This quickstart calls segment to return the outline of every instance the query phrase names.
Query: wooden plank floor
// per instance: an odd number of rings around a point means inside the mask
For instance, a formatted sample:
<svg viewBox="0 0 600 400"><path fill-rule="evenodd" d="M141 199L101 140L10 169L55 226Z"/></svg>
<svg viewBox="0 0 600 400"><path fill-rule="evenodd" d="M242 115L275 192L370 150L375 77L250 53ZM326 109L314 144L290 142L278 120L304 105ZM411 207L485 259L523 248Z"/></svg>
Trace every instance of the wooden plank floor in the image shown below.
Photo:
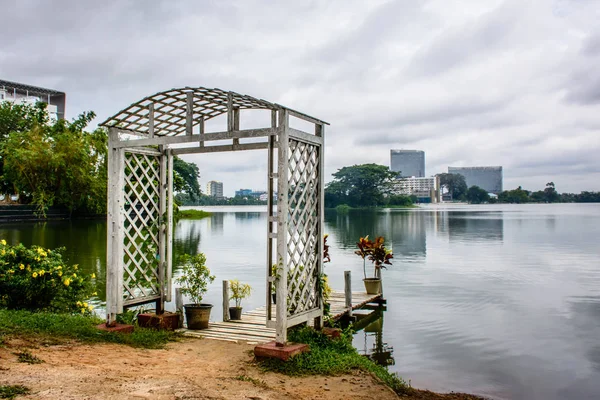
<svg viewBox="0 0 600 400"><path fill-rule="evenodd" d="M184 336L238 342L244 342L252 344L256 344L268 342L275 339L275 329L266 327L266 305L256 309L242 313L242 319L238 321L216 322L210 322L208 328L203 330L196 330L180 329ZM344 292L334 291L329 298L329 302L331 306L330 311L333 319L336 320L342 317L346 313ZM352 310L363 307L366 304L375 301L382 296L379 294L374 295L361 292L352 292Z"/></svg>

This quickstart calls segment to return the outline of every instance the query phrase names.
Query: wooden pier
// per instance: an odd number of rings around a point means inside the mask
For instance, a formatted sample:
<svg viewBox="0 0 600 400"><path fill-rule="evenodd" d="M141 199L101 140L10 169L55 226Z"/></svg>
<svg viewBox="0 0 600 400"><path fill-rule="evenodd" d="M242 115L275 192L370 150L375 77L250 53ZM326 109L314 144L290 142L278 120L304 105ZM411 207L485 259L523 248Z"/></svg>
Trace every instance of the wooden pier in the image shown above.
<svg viewBox="0 0 600 400"><path fill-rule="evenodd" d="M267 328L266 323L266 305L250 311L243 312L241 320L232 320L220 322L210 322L208 329L196 330L180 329L184 336L236 342L245 342L251 344L259 344L275 340L276 333L274 328ZM349 272L346 277L346 291L333 291L330 296L328 301L330 305L330 315L333 320L341 319L345 315L352 316L352 310L360 309L370 303L379 303L383 301L382 294L368 294L364 292L349 292Z"/></svg>

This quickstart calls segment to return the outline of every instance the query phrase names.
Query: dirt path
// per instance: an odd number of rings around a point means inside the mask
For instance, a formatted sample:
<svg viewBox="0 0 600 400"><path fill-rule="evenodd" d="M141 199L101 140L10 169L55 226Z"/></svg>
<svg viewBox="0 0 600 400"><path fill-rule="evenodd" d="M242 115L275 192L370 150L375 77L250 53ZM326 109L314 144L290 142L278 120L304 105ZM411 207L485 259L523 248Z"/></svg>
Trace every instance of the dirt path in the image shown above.
<svg viewBox="0 0 600 400"><path fill-rule="evenodd" d="M163 350L146 350L108 344L81 345L76 343L53 345L10 338L0 350L0 385L24 385L31 389L31 394L18 399L249 399L253 400L282 399L399 399L394 393L369 375L358 372L354 374L334 377L315 376L299 378L289 377L274 373L262 373L252 362L251 345L239 344L209 340L186 340L170 344ZM25 349L45 362L40 364L19 363L14 353ZM426 399L433 398L444 398L432 393L432 397L413 397Z"/></svg>

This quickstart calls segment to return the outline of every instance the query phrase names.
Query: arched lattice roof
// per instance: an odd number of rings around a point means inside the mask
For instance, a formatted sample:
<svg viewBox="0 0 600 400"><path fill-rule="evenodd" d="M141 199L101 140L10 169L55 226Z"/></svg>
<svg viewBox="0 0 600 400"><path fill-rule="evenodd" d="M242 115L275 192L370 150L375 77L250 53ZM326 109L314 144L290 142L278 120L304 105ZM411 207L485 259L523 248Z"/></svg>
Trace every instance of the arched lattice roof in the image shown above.
<svg viewBox="0 0 600 400"><path fill-rule="evenodd" d="M172 136L186 133L188 101L188 96L191 96L193 112L192 122L194 126L200 123L202 119L205 121L228 112L230 103L233 109L264 109L275 110L286 109L286 107L260 99L249 96L214 88L212 89L200 87L196 88L186 87L157 93L132 104L100 124L107 127L116 127L126 130L145 134L149 132L151 115L150 111L153 106L153 120L154 134L160 136ZM327 124L310 116L309 118Z"/></svg>

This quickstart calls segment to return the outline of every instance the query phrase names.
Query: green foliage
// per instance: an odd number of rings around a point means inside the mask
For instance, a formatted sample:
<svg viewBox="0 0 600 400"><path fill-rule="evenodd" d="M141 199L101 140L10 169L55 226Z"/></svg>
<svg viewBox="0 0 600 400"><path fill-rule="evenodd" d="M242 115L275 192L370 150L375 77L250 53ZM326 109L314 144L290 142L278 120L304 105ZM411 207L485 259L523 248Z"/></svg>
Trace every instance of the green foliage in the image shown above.
<svg viewBox="0 0 600 400"><path fill-rule="evenodd" d="M413 205L414 204L413 200L410 196L402 195L389 195L386 199L387 204L385 205L390 206L409 207Z"/></svg>
<svg viewBox="0 0 600 400"><path fill-rule="evenodd" d="M265 389L269 388L269 386L264 381L245 375L240 375L235 377L236 380L242 381L249 382L258 387Z"/></svg>
<svg viewBox="0 0 600 400"><path fill-rule="evenodd" d="M208 285L214 281L215 276L211 275L209 270L206 266L206 258L203 252L192 256L187 254L180 256L179 261L181 264L181 271L182 275L177 279L177 282L183 285L181 289L182 294L189 296L195 304L200 304L204 295L208 289Z"/></svg>
<svg viewBox="0 0 600 400"><path fill-rule="evenodd" d="M336 212L340 215L344 215L348 214L351 207L346 204L340 204L335 207Z"/></svg>
<svg viewBox="0 0 600 400"><path fill-rule="evenodd" d="M314 375L335 375L349 373L353 370L358 369L372 373L399 394L407 393L410 389L402 379L395 374L388 372L386 368L378 365L366 357L360 355L352 345L351 332L346 331L340 339L333 340L311 328L306 327L290 332L289 338L290 342L305 343L310 346L310 352L297 355L286 361L267 359L259 362L261 367L265 370L278 372L293 376Z"/></svg>
<svg viewBox="0 0 600 400"><path fill-rule="evenodd" d="M7 335L17 335L21 337L25 335L54 339L74 339L86 342L105 342L125 344L135 347L148 348L161 348L170 341L176 340L178 335L170 331L136 328L132 334L124 334L112 332L100 331L95 327L104 321L94 316L84 315L61 314L41 312L33 312L21 310L6 310L0 309L0 331Z"/></svg>
<svg viewBox="0 0 600 400"><path fill-rule="evenodd" d="M27 248L21 244L14 246L7 245L3 239L0 243L0 307L5 307L9 309L43 310L58 312L76 312L87 313L91 312L91 307L85 302L91 295L91 281L95 276L87 276L78 270L78 265L69 265L64 262L61 252L65 250L62 248L51 250L36 246Z"/></svg>
<svg viewBox="0 0 600 400"><path fill-rule="evenodd" d="M27 395L30 393L30 389L22 385L0 385L0 399L7 399L11 400L15 398L20 395Z"/></svg>
<svg viewBox="0 0 600 400"><path fill-rule="evenodd" d="M460 174L441 173L437 175L440 181L440 187L448 191L451 195L453 200L462 200L465 198L467 190L467 185L464 176Z"/></svg>
<svg viewBox="0 0 600 400"><path fill-rule="evenodd" d="M193 198L186 193L180 193L176 195L176 201L183 206L197 206L230 205L266 205L267 201L252 197L241 197L239 196L231 198L218 198L202 194L196 198Z"/></svg>
<svg viewBox="0 0 600 400"><path fill-rule="evenodd" d="M44 360L43 360L36 356L32 354L29 351L25 350L20 352L14 353L17 357L18 362L30 364L37 364L44 363Z"/></svg>
<svg viewBox="0 0 600 400"><path fill-rule="evenodd" d="M530 201L529 196L530 192L526 190L523 190L520 185L517 189L506 191L501 192L498 196L498 202L507 203L526 203Z"/></svg>
<svg viewBox="0 0 600 400"><path fill-rule="evenodd" d="M179 192L184 192L189 198L192 201L199 199L202 195L198 180L200 177L199 167L194 163L190 163L186 162L177 156L175 156L173 160L174 178L174 191Z"/></svg>
<svg viewBox="0 0 600 400"><path fill-rule="evenodd" d="M397 174L389 170L389 167L375 164L363 164L344 167L333 174L334 179L327 186L325 190L325 206L329 208L333 208L340 204L347 204L353 207L370 207L385 204L384 194L389 192L390 185Z"/></svg>
<svg viewBox="0 0 600 400"><path fill-rule="evenodd" d="M104 213L106 209L107 172L106 168L107 146L107 135L105 130L98 129L92 133L83 130L96 115L92 112L83 113L72 122L59 120L50 125L40 122L45 119L36 115L37 109L30 108L23 111L19 109L13 110L12 118L21 118L22 122L19 130L12 130L14 124L7 122L7 126L0 126L0 131L10 131L9 135L4 137L0 149L3 162L3 181L15 191L31 197L32 202L37 206L40 213L44 214L46 209L51 206L63 206L71 212L78 211L93 213Z"/></svg>
<svg viewBox="0 0 600 400"><path fill-rule="evenodd" d="M174 217L178 219L202 219L207 217L211 217L212 213L201 210L198 210L188 209L186 210L179 210L175 213Z"/></svg>
<svg viewBox="0 0 600 400"><path fill-rule="evenodd" d="M486 190L483 189L478 186L474 185L469 188L467 192L466 197L467 201L473 204L479 204L484 203L489 201L490 197Z"/></svg>
<svg viewBox="0 0 600 400"><path fill-rule="evenodd" d="M239 282L239 280L233 280L229 281L231 293L230 298L235 300L236 307L241 308L241 302L244 298L248 298L250 296L252 288L249 284L244 284Z"/></svg>
<svg viewBox="0 0 600 400"><path fill-rule="evenodd" d="M366 257L374 264L374 278L380 278L380 272L382 268L386 269L385 265L392 265L391 260L393 257L393 253L385 247L385 240L383 236L376 237L375 241L371 241L368 236L361 237L357 243L358 250L354 252L363 259L363 269L364 267ZM366 279L366 269L364 272Z"/></svg>

